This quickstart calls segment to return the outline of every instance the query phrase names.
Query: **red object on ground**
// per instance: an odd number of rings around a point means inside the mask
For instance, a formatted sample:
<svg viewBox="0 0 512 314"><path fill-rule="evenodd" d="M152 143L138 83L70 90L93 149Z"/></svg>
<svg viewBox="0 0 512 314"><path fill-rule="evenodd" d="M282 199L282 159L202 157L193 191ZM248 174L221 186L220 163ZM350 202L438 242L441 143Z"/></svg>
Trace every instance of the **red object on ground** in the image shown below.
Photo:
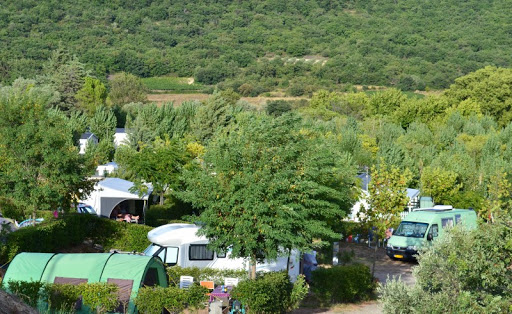
<svg viewBox="0 0 512 314"><path fill-rule="evenodd" d="M351 243L353 240L353 236L351 235L349 235L347 239L349 240L347 241Z"/></svg>

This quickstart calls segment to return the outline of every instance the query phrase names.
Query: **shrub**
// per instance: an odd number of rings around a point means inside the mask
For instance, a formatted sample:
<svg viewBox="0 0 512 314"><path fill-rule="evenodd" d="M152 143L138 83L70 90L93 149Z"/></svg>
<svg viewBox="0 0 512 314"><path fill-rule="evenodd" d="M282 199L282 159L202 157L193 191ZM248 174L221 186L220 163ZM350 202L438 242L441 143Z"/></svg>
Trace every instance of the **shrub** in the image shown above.
<svg viewBox="0 0 512 314"><path fill-rule="evenodd" d="M11 260L14 256L20 252L55 252L76 245L80 244L86 239L91 239L96 243L100 244L107 250L114 248L125 251L142 251L151 243L147 239L147 234L151 229L151 227L141 225L122 223L112 220L96 217L98 216L79 214L65 214L59 219L52 219L35 226L26 227L6 235L7 241L6 245L0 247L0 263L2 264Z"/></svg>
<svg viewBox="0 0 512 314"><path fill-rule="evenodd" d="M118 286L114 284L100 283L89 283L87 284L82 284L78 285L78 289L83 299L83 304L96 311L96 313L105 313L114 310L118 305L118 297L117 293L118 289Z"/></svg>
<svg viewBox="0 0 512 314"><path fill-rule="evenodd" d="M275 100L267 103L266 110L267 114L275 116L279 116L287 112L291 111L291 105L288 101L282 100Z"/></svg>
<svg viewBox="0 0 512 314"><path fill-rule="evenodd" d="M411 313L415 312L432 313L461 313L465 312L480 313L503 313L512 311L512 280L510 266L512 258L512 227L505 224L481 224L478 229L470 231L459 228L452 228L447 235L433 242L433 246L425 247L418 258L418 266L414 269L415 285L411 287L407 286L398 280L393 280L379 288L385 312L392 312Z"/></svg>
<svg viewBox="0 0 512 314"><path fill-rule="evenodd" d="M77 307L77 302L80 297L80 291L77 285L65 284L46 284L44 288L43 297L47 302L50 308L58 311L67 312L71 312Z"/></svg>
<svg viewBox="0 0 512 314"><path fill-rule="evenodd" d="M170 204L160 205L151 205L149 209L146 211L145 222L148 226L156 227L170 223L177 220L181 220L183 216L192 214L192 209L190 205L182 203L182 202L172 199Z"/></svg>
<svg viewBox="0 0 512 314"><path fill-rule="evenodd" d="M307 287L304 278L300 277L294 284L291 283L286 272L273 272L271 273L266 273L254 280L249 280L241 282L232 290L232 296L246 306L251 312L258 313L283 313L297 307L299 303L305 296L307 292Z"/></svg>
<svg viewBox="0 0 512 314"><path fill-rule="evenodd" d="M353 302L361 300L365 300L369 298L374 290L375 286L369 267L361 264L355 264L346 266L337 266L330 268L319 268L312 272L312 282L311 289L319 300L322 305L329 305L333 303L348 302Z"/></svg>
<svg viewBox="0 0 512 314"><path fill-rule="evenodd" d="M208 290L200 285L193 285L186 290L173 286L165 288L161 287L144 287L140 289L135 300L135 304L139 312L151 314L160 314L164 308L171 313L177 313L181 312L186 308L197 309L204 308L208 298L206 294Z"/></svg>
<svg viewBox="0 0 512 314"><path fill-rule="evenodd" d="M24 302L33 307L35 307L40 297L40 290L44 287L44 283L40 282L13 281L9 281L7 287L8 291L16 295Z"/></svg>

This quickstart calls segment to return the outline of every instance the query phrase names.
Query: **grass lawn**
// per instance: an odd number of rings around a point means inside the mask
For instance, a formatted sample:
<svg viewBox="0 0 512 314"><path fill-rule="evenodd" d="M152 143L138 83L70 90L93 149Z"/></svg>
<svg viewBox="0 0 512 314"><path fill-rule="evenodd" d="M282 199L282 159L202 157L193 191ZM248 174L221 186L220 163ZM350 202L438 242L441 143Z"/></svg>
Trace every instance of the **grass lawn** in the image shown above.
<svg viewBox="0 0 512 314"><path fill-rule="evenodd" d="M193 78L179 77L151 77L149 78L143 78L142 81L147 88L151 90L171 91L176 92L188 92L188 93L202 90L204 86L198 83L195 83Z"/></svg>

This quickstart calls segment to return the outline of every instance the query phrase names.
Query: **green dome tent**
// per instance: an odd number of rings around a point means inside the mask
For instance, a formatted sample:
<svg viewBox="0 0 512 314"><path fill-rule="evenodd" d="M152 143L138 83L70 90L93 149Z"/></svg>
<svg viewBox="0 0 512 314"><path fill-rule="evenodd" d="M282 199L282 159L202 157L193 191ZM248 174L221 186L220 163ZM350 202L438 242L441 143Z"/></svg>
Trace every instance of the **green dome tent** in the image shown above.
<svg viewBox="0 0 512 314"><path fill-rule="evenodd" d="M2 283L6 288L9 281L40 281L51 283L73 284L102 282L118 284L121 301L129 301L127 310L130 314L136 311L133 301L137 294L140 287L158 285L164 287L168 286L165 269L161 261L153 257L136 255L112 253L90 253L68 254L38 253L20 253L11 262Z"/></svg>

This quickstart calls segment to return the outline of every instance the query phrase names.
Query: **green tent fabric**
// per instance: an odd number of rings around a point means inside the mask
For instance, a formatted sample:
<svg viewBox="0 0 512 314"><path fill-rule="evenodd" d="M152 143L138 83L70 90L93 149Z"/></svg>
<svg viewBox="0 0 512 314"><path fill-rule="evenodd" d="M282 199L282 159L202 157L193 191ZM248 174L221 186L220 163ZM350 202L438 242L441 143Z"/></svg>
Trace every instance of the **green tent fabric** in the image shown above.
<svg viewBox="0 0 512 314"><path fill-rule="evenodd" d="M20 253L13 260L8 268L3 281L4 287L10 280L35 281L41 281L51 283L65 283L78 284L84 282L92 283L97 282L115 283L119 286L120 294L119 299L127 303L127 312L132 313L136 312L133 300L137 295L139 288L145 285L159 285L164 287L168 286L165 269L161 261L153 257L147 256L111 253L56 254L40 253Z"/></svg>

